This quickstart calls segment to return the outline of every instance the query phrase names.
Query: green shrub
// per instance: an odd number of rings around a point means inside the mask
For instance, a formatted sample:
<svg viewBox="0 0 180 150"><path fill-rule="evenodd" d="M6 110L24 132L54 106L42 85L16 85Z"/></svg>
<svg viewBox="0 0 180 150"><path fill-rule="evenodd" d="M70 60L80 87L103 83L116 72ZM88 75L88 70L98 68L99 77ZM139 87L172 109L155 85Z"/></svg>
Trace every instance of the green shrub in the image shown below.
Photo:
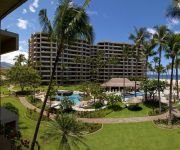
<svg viewBox="0 0 180 150"><path fill-rule="evenodd" d="M102 124L92 123L83 123L82 129L89 133L91 133L95 132L101 128L102 126Z"/></svg>
<svg viewBox="0 0 180 150"><path fill-rule="evenodd" d="M112 109L114 111L119 111L123 109L119 104L113 104L115 105L110 105L109 104L108 109Z"/></svg>
<svg viewBox="0 0 180 150"><path fill-rule="evenodd" d="M33 110L27 109L26 114L27 117L33 120L37 121L39 117L39 113L36 112L36 110ZM48 118L45 116L43 116L42 119L44 121L48 121Z"/></svg>
<svg viewBox="0 0 180 150"><path fill-rule="evenodd" d="M99 110L90 112L87 111L83 112L85 111L81 112L77 112L77 116L83 118L100 118L104 117L112 112L112 110L106 109L101 109L103 110Z"/></svg>
<svg viewBox="0 0 180 150"><path fill-rule="evenodd" d="M94 105L95 109L98 109L102 107L103 105L104 104L100 102L96 102Z"/></svg>
<svg viewBox="0 0 180 150"><path fill-rule="evenodd" d="M18 115L19 113L19 112L18 108L17 108L12 104L8 102L8 103L3 104L3 107L12 112L13 112Z"/></svg>

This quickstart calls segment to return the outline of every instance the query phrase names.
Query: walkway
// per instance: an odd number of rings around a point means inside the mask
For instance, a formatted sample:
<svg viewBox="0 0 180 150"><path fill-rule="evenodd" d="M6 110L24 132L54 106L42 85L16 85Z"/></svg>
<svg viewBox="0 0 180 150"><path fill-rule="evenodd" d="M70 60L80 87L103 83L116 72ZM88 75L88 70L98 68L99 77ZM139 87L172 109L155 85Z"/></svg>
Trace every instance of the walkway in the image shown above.
<svg viewBox="0 0 180 150"><path fill-rule="evenodd" d="M25 97L23 96L18 96L18 97L20 101L25 107L29 109L34 110L39 113L40 113L41 109L38 108L33 105L27 101ZM55 115L54 114L50 114L49 118L50 116L50 119L54 119L55 117ZM45 116L47 116L48 112L46 111L44 111L43 114Z"/></svg>

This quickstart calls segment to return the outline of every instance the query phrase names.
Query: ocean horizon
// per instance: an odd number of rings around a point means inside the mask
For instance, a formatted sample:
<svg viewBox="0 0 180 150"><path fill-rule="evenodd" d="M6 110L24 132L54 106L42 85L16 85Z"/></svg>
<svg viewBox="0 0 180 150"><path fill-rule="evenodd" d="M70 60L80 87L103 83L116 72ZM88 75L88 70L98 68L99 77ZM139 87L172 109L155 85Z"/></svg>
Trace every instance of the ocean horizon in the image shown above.
<svg viewBox="0 0 180 150"><path fill-rule="evenodd" d="M170 79L172 77L169 75L164 75L164 74L160 76L160 79ZM150 75L149 73L148 78L151 79L157 79L158 77L158 75L157 74L153 75ZM173 75L173 79L176 80L176 75ZM180 79L180 74L178 77L179 81Z"/></svg>

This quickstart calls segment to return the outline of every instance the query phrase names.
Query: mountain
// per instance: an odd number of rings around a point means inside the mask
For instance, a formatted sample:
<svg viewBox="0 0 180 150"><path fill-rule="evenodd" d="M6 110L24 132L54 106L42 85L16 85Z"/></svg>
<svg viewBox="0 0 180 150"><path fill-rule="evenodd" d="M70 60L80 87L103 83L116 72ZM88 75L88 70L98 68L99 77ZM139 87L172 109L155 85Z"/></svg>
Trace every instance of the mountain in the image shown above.
<svg viewBox="0 0 180 150"><path fill-rule="evenodd" d="M5 62L1 62L1 68L9 68L13 65L12 64Z"/></svg>

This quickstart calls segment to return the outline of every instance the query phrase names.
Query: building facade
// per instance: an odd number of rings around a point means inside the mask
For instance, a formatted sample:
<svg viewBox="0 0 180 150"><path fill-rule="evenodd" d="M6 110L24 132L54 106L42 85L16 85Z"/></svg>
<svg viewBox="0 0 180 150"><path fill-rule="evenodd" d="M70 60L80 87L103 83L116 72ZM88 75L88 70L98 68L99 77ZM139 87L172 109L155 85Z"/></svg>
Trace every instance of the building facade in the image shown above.
<svg viewBox="0 0 180 150"><path fill-rule="evenodd" d="M88 81L93 81L95 80L101 82L109 80L111 78L123 77L123 70L124 74L127 78L130 77L134 77L136 74L135 66L136 64L136 60L132 55L125 61L122 56L123 47L126 46L132 47L132 45L125 43L104 42L100 42L96 45L92 45L85 41L78 40L71 45L67 45L59 60L58 67L57 65L55 79L57 82L62 84L77 83ZM46 84L49 82L51 73L52 72L53 64L55 60L57 48L57 43L52 42L48 39L48 35L44 33L33 33L29 41L29 56L30 60L37 63L36 68L40 73L42 77L42 82ZM100 51L104 54L101 57L102 61L107 62L111 57L116 56L118 62L114 64L106 63L100 67L97 66L96 59ZM143 77L145 73L144 65L146 60L141 56L138 62L138 66L137 75ZM136 53L137 51L133 49L132 53ZM140 50L140 55L142 55L142 50ZM97 72L93 72L94 69Z"/></svg>

